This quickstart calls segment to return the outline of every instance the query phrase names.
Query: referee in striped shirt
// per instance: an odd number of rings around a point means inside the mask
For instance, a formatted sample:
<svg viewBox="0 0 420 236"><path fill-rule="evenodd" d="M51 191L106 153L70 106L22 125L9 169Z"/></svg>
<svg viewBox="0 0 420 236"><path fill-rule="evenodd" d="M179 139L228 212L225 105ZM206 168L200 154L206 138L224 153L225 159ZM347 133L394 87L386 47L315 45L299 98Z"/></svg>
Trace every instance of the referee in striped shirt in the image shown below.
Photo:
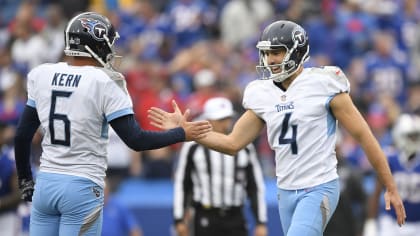
<svg viewBox="0 0 420 236"><path fill-rule="evenodd" d="M175 176L173 213L175 222L175 226L178 236L186 236L190 235L201 236L244 236L249 235L243 211L243 207L248 196L256 223L254 236L267 236L266 222L267 218L265 195L265 190L261 168L259 164L254 146L249 145L234 157L211 150L195 142L186 142L182 147ZM225 98L218 97L209 99L204 105L204 110L201 118L209 120L213 127L214 131L228 133L232 125L234 112L231 102Z"/></svg>

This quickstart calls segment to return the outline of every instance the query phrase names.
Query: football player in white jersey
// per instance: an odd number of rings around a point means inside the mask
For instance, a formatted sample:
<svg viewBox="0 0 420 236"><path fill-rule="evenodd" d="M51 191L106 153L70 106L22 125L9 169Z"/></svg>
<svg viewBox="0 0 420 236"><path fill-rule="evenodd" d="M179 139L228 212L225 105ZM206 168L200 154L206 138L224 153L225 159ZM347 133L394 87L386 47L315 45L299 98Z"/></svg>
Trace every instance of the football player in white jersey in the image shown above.
<svg viewBox="0 0 420 236"><path fill-rule="evenodd" d="M198 142L215 150L233 155L255 139L266 125L269 144L275 152L275 156L280 218L284 235L291 236L309 235L318 236L323 234L324 229L335 209L339 198L339 187L335 149L337 121L360 143L386 189L385 200L387 210L392 205L396 211L398 224L403 224L405 219L405 210L393 179L385 156L367 124L353 103L349 94L350 85L346 77L340 69L332 66L320 68L304 68L303 64L309 57L308 36L302 27L292 21L277 21L266 27L257 45L260 55L260 62L256 69L261 71L263 79L252 81L244 90L243 105L246 110L236 123L231 133L227 135L212 132ZM148 114L154 126L164 129L171 128L181 117L179 112L169 113L157 108L151 108Z"/></svg>
<svg viewBox="0 0 420 236"><path fill-rule="evenodd" d="M399 227L394 224L390 224L396 217L395 211L385 211L387 212L378 211L378 206L380 206L380 197L383 187L377 179L375 189L369 200L368 209L368 218L365 224L364 231L364 236L412 236L419 235L420 223L420 117L416 115L403 113L405 114L400 115L395 124L392 131L394 143L397 150L388 154L388 161L396 182L406 209L407 217L405 227Z"/></svg>
<svg viewBox="0 0 420 236"><path fill-rule="evenodd" d="M107 165L108 124L110 124L123 141L131 148L137 151L158 148L179 142L200 138L212 129L208 122L187 122L188 110L184 113L178 127L164 132L155 132L142 130L134 119L131 99L127 91L123 75L113 70L111 63L114 53L113 44L119 36L107 18L94 12L84 12L70 20L65 30L65 53L69 58L68 63L44 64L33 69L27 76L28 101L18 125L15 140L16 163L22 198L27 201L33 200L30 222L30 236L49 236L100 235L102 226L103 191L105 172ZM35 184L32 178L30 159L30 148L32 137L40 125L43 135L41 161Z"/></svg>

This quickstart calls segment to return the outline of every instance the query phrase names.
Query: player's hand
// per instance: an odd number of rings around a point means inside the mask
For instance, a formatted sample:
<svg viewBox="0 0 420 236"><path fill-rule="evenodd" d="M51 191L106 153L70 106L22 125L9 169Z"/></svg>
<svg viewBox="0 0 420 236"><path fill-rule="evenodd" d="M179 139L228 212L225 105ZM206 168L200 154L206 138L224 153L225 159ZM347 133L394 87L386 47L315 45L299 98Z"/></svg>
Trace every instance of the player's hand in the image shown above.
<svg viewBox="0 0 420 236"><path fill-rule="evenodd" d="M194 122L186 122L182 123L181 127L184 129L185 133L185 141L189 141L198 140L204 138L211 130L212 132L212 127L210 123L207 121L196 121Z"/></svg>
<svg viewBox="0 0 420 236"><path fill-rule="evenodd" d="M262 224L257 224L259 225L256 225L254 232L254 236L267 236L267 229L266 225Z"/></svg>
<svg viewBox="0 0 420 236"><path fill-rule="evenodd" d="M25 201L31 202L34 190L35 183L34 182L32 179L22 179L20 180L19 181L19 188L21 192L21 199Z"/></svg>
<svg viewBox="0 0 420 236"><path fill-rule="evenodd" d="M183 115L176 102L173 99L172 104L175 112L170 113L156 107L153 107L148 110L148 117L151 121L150 123L154 126L161 129L166 130L181 126L185 132L185 140L188 141L197 140L205 137L207 133L211 131L212 127L210 123L207 120L201 121L188 122L187 120L189 116L190 111L187 109Z"/></svg>
<svg viewBox="0 0 420 236"><path fill-rule="evenodd" d="M180 222L175 225L175 229L177 234L177 236L188 236L189 234L188 226L183 222Z"/></svg>
<svg viewBox="0 0 420 236"><path fill-rule="evenodd" d="M405 208L401 199L397 191L390 191L387 189L384 194L385 204L385 208L388 212L391 208L391 204L395 210L397 217L397 223L401 226L405 223L406 215Z"/></svg>
<svg viewBox="0 0 420 236"><path fill-rule="evenodd" d="M187 109L183 115L177 104L173 99L172 103L172 107L173 105L174 112L170 113L156 107L151 107L148 111L148 117L151 121L150 124L154 126L163 130L167 130L181 126L182 122L187 120L187 119L189 115L190 111Z"/></svg>

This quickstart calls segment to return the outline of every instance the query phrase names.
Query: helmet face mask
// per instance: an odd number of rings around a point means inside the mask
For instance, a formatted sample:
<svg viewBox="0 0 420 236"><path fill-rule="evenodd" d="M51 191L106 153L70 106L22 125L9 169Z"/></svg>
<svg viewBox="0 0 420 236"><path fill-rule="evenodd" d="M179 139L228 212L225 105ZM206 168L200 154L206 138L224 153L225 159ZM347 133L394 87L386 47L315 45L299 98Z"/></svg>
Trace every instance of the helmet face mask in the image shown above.
<svg viewBox="0 0 420 236"><path fill-rule="evenodd" d="M277 82L281 82L285 80L295 73L298 69L309 57L309 50L308 37L302 27L295 23L290 21L278 21L271 24L265 28L259 41L256 46L259 51L259 65L256 66L257 71L262 77L262 79L271 79ZM280 50L285 48L285 54L282 62L270 65L267 59L267 51L273 51ZM279 67L281 68L280 72L274 74L273 69Z"/></svg>
<svg viewBox="0 0 420 236"><path fill-rule="evenodd" d="M85 12L76 16L70 20L65 30L65 49L64 51L67 56L88 57L95 58L103 67L113 67L110 63L115 56L114 47L114 43L119 37L118 33L107 18L99 14L92 12Z"/></svg>

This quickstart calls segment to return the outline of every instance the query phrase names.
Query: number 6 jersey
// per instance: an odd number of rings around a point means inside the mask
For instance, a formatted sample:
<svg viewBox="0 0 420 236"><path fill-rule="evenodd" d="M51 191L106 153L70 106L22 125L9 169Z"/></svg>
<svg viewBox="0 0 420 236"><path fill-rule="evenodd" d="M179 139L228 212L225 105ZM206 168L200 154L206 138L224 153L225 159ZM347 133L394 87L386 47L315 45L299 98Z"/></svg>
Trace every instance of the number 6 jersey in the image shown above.
<svg viewBox="0 0 420 236"><path fill-rule="evenodd" d="M309 68L304 70L290 85L286 91L275 85L272 80L256 80L251 82L244 91L243 104L244 108L251 110L266 123L268 140L270 146L275 152L277 184L279 188L291 190L307 188L327 182L338 177L336 169L337 162L335 153L336 131L337 122L329 108L329 103L334 96L340 93L349 92L350 86L346 77L338 67L324 67L322 68Z"/></svg>
<svg viewBox="0 0 420 236"><path fill-rule="evenodd" d="M58 63L56 64L44 64L35 68L29 73L27 86L28 94L28 105L36 109L40 120L43 134L43 152L41 158L40 170L46 172L69 174L88 178L101 186L105 185L103 181L107 164L106 159L107 155L108 131L108 122L116 118L133 113L131 99L128 94L123 76L117 72L93 66L71 66L66 63Z"/></svg>

